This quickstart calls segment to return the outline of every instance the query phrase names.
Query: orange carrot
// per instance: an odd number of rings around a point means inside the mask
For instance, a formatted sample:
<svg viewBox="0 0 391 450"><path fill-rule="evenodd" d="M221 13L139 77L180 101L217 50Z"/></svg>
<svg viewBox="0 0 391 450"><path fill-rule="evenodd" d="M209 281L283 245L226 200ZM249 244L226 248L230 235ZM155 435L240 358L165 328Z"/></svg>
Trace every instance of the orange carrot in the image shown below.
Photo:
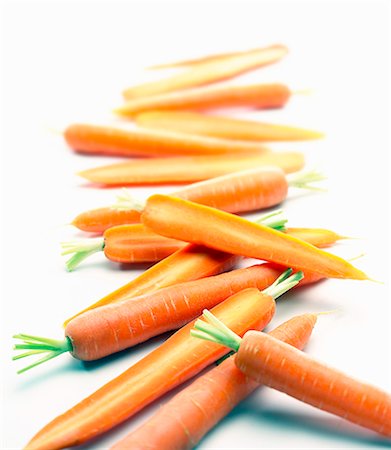
<svg viewBox="0 0 391 450"><path fill-rule="evenodd" d="M151 70L173 68L191 66L202 64L206 62L216 61L226 59L243 55L248 54L256 53L264 50L259 48L255 48L255 49L217 54L208 55L192 59L178 61L171 63L167 63L154 65L147 68Z"/></svg>
<svg viewBox="0 0 391 450"><path fill-rule="evenodd" d="M234 358L230 357L197 379L190 385L186 387L167 402L146 422L134 431L114 445L110 450L122 450L146 448L150 450L182 450L194 448L201 438L231 411L237 405L258 388L260 384L244 375L235 365ZM292 318L269 333L273 337L301 349L305 346L310 337L317 318L316 314L305 314Z"/></svg>
<svg viewBox="0 0 391 450"><path fill-rule="evenodd" d="M234 213L246 212L266 208L277 205L287 198L288 187L297 187L316 190L320 188L313 187L310 183L323 180L323 176L315 171L304 172L286 176L282 169L275 167L259 167L259 168L236 172L186 186L170 195L203 204ZM136 204L125 188L116 204L107 208L101 208L80 214L74 219L73 224L84 231L90 231L95 232L99 231L99 221L101 221L101 232L116 225L126 224L139 222L140 214L144 205ZM129 210L129 215L124 214L120 217L119 212L124 213Z"/></svg>
<svg viewBox="0 0 391 450"><path fill-rule="evenodd" d="M305 129L290 126L273 124L261 122L245 120L187 112L167 112L152 111L139 114L135 117L135 121L140 127L148 128L213 137L246 141L290 141L316 139L323 137L322 133Z"/></svg>
<svg viewBox="0 0 391 450"><path fill-rule="evenodd" d="M191 331L192 335L224 345L237 351L235 358L235 364L244 374L258 382L283 392L313 406L341 417L347 420L386 436L391 437L391 395L371 385L361 382L314 359L292 346L264 333L253 331L247 332L242 339L234 333L212 314L204 310L204 316L208 322L198 321L195 325L195 329L200 331Z"/></svg>
<svg viewBox="0 0 391 450"><path fill-rule="evenodd" d="M189 335L194 322L191 322L173 335L159 347L127 370L78 404L46 425L27 445L28 450L54 450L81 444L107 431L130 417L157 398L194 376L207 366L227 353L223 346L213 343L206 343ZM274 292L278 291L278 287L267 296L256 289L248 289L232 296L214 308L213 312L239 335L243 335L249 329L262 329L270 320L274 313L275 305L273 298ZM293 285L285 280L284 289Z"/></svg>
<svg viewBox="0 0 391 450"><path fill-rule="evenodd" d="M165 79L147 83L126 89L123 93L124 97L128 99L135 97L142 97L199 86L223 80L229 79L257 68L276 62L286 55L288 49L281 45L276 45L259 49L251 52L239 54L229 58L214 60L197 65L184 72Z"/></svg>
<svg viewBox="0 0 391 450"><path fill-rule="evenodd" d="M122 225L110 228L104 232L103 239L83 239L62 243L63 251L62 255L67 255L72 254L72 256L66 263L67 270L72 271L85 259L97 252L103 251L107 259L116 262L124 263L157 262L186 246L186 242L168 238L157 234L147 228L141 224L135 224L131 225ZM282 213L278 211L270 214L272 222L269 226L306 241L319 248L328 247L344 237L330 230L314 228L292 228L285 230L284 227L285 219L278 220ZM264 223L261 218L259 222ZM275 220L276 226L273 225Z"/></svg>
<svg viewBox="0 0 391 450"><path fill-rule="evenodd" d="M176 155L219 155L233 153L245 154L262 153L269 150L257 143L239 142L229 140L169 132L135 129L126 130L116 127L98 126L86 124L75 124L68 127L64 133L64 137L69 146L77 152L89 154L129 156L145 156L150 157Z"/></svg>
<svg viewBox="0 0 391 450"><path fill-rule="evenodd" d="M262 264L232 271L222 274L193 281L181 283L162 289L155 293L151 293L117 303L99 307L80 315L68 323L65 329L65 340L55 341L45 338L22 334L13 336L23 342L15 345L15 350L40 350L45 353L43 361L47 361L50 355L54 358L64 352L70 352L75 358L87 361L95 360L136 345L162 333L177 329L189 322L201 314L204 308L212 308L234 294L244 289L249 288L265 289L280 277L285 268L268 264ZM39 360L21 370L25 371L40 364ZM311 283L321 278L310 276L305 284ZM16 359L31 355L27 352L21 355L16 355Z"/></svg>
<svg viewBox="0 0 391 450"><path fill-rule="evenodd" d="M67 320L64 325L69 323L72 319L89 310L105 305L122 301L127 299L157 291L158 290L175 284L202 278L220 273L226 270L232 269L236 263L240 261L240 256L233 255L204 247L190 244L154 265L139 276L122 287L107 295L97 302L84 309ZM320 246L330 245L339 239L339 235L331 231L327 230L290 228L290 233L294 235L299 233L299 237L313 245ZM306 272L306 282L311 276L311 282L318 281L319 274L311 272Z"/></svg>
<svg viewBox="0 0 391 450"><path fill-rule="evenodd" d="M223 251L252 258L262 259L291 267L315 272L330 278L347 278L363 280L369 279L366 275L343 259L319 249L297 238L252 222L240 217L212 208L173 197L157 194L150 197L147 202L141 217L143 223L157 233L167 237L203 245Z"/></svg>
<svg viewBox="0 0 391 450"><path fill-rule="evenodd" d="M303 168L304 164L303 154L298 152L268 152L268 153L245 155L223 155L168 158L140 159L132 161L103 166L83 171L79 175L94 183L109 186L144 185L181 184L197 181L205 180L230 173L262 166L278 166L287 173L295 172Z"/></svg>
<svg viewBox="0 0 391 450"><path fill-rule="evenodd" d="M203 87L189 90L158 95L131 99L121 106L116 108L114 112L122 116L131 117L143 112L150 111L181 111L186 110L195 111L204 111L225 108L239 108L237 107L263 109L280 108L284 106L291 96L291 92L286 85L274 83L276 84L266 84L208 87Z"/></svg>

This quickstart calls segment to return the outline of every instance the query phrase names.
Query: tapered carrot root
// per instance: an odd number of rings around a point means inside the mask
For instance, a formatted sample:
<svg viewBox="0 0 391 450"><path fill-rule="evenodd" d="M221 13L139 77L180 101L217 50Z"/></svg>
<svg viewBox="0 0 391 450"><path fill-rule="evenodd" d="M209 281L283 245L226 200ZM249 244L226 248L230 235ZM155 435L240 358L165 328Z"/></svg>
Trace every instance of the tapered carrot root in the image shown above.
<svg viewBox="0 0 391 450"><path fill-rule="evenodd" d="M202 321L196 322L195 327L197 331L192 331L192 335L225 345L237 352L235 359L236 366L246 375L256 381L285 393L313 406L341 417L347 420L386 436L391 437L391 395L373 386L355 379L314 359L288 344L280 341L269 335L254 331L247 332L242 339L236 336L211 314L203 311L209 325L206 329Z"/></svg>
<svg viewBox="0 0 391 450"><path fill-rule="evenodd" d="M289 186L297 186L310 189L317 189L311 183L325 179L320 173L313 171L295 174L287 177L279 167L262 167L243 171L237 172L190 185L174 192L171 195L227 211L237 213L267 208L279 204L286 198ZM101 224L100 232L104 232L113 223L117 225L126 224L139 222L140 213L145 205L137 204L138 211L134 211L135 201L124 188L120 199L112 207L96 209L78 215L73 224L84 231L99 231L99 220ZM129 215L119 213L124 213L129 210Z"/></svg>
<svg viewBox="0 0 391 450"><path fill-rule="evenodd" d="M368 279L365 274L343 259L319 249L299 239L275 230L268 229L260 224L256 224L237 216L212 208L176 198L162 195L153 195L148 200L141 217L143 223L157 233L172 238L203 245L233 254L275 262L287 266L315 272L330 278L347 278L363 280Z"/></svg>
<svg viewBox="0 0 391 450"><path fill-rule="evenodd" d="M151 157L177 155L214 155L234 153L261 153L268 150L258 143L240 142L235 142L231 140L213 138L168 132L148 130L126 130L118 128L83 124L75 124L68 127L64 133L64 138L70 147L80 153L123 156L142 156Z"/></svg>
<svg viewBox="0 0 391 450"><path fill-rule="evenodd" d="M194 323L189 323L160 346L130 368L68 411L56 418L41 430L27 445L27 450L55 450L81 444L103 433L127 419L157 398L189 379L228 352L222 346L211 343L206 343L189 335ZM214 314L241 336L249 329L262 329L270 320L274 313L275 305L273 298L254 289L248 289L233 296L213 309Z"/></svg>
<svg viewBox="0 0 391 450"><path fill-rule="evenodd" d="M225 53L209 55L192 59L184 60L171 63L167 63L155 65L148 67L148 69L153 70L157 70L170 68L185 67L194 66L199 64L203 64L207 62L218 61L224 60L230 58L248 54L253 54L263 50L261 48L257 48L244 51L240 51Z"/></svg>
<svg viewBox="0 0 391 450"><path fill-rule="evenodd" d="M305 129L290 126L265 123L253 121L236 119L225 117L207 115L188 112L166 112L153 111L142 113L136 116L135 120L138 125L142 127L160 130L170 130L176 132L246 141L291 141L317 139L323 137L322 133Z"/></svg>
<svg viewBox="0 0 391 450"><path fill-rule="evenodd" d="M217 82L218 81L229 79L257 68L276 62L286 55L288 49L281 45L275 45L250 52L236 55L230 58L214 60L197 65L190 69L184 72L165 79L152 82L126 89L123 94L126 99L155 95L159 94Z"/></svg>
<svg viewBox="0 0 391 450"><path fill-rule="evenodd" d="M258 84L254 85L247 85L216 87L210 87L194 89L183 92L176 92L154 96L131 99L121 106L115 109L114 112L122 116L133 117L138 114L148 111L179 111L188 110L204 111L225 108L236 108L240 107L247 108L265 109L280 108L286 104L290 97L291 93L288 87L282 84Z"/></svg>
<svg viewBox="0 0 391 450"><path fill-rule="evenodd" d="M258 388L260 384L244 375L235 365L234 357L230 357L221 364L207 372L181 391L160 408L149 420L113 446L110 450L125 450L147 448L151 450L182 450L194 448L204 435L210 430L237 405ZM309 339L317 319L315 314L306 314L294 317L270 332L270 335L297 348L302 349Z"/></svg>
<svg viewBox="0 0 391 450"><path fill-rule="evenodd" d="M93 183L109 186L151 185L180 184L204 180L231 173L256 167L273 166L279 167L286 173L296 172L304 167L304 157L302 153L296 152L269 152L257 155L195 156L191 157L144 159L98 167L80 172L79 175Z"/></svg>

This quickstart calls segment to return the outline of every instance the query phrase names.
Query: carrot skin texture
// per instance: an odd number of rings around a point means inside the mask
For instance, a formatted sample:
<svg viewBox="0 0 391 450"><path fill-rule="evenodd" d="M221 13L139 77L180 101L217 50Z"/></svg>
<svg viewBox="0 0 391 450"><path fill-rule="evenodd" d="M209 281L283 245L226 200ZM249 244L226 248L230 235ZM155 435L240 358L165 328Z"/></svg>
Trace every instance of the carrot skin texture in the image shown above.
<svg viewBox="0 0 391 450"><path fill-rule="evenodd" d="M253 331L249 331L244 337L235 358L235 362L238 368L248 376L255 380L289 395L311 405L386 436L391 437L391 395L371 385L361 382L319 362L291 346L265 334Z"/></svg>
<svg viewBox="0 0 391 450"><path fill-rule="evenodd" d="M139 223L141 212L134 210L121 210L109 207L104 207L86 211L80 214L72 221L72 225L83 231L95 233L102 233L107 229L118 225L127 224Z"/></svg>
<svg viewBox="0 0 391 450"><path fill-rule="evenodd" d="M234 55L233 57L206 62L202 64L198 64L192 68L184 72L165 79L147 83L137 86L128 88L122 93L125 99L155 95L167 92L180 90L212 83L223 80L229 79L254 69L277 61L286 55L287 51L286 47L282 45L273 45L256 51L247 53Z"/></svg>
<svg viewBox="0 0 391 450"><path fill-rule="evenodd" d="M263 167L235 173L188 185L176 191L171 195L235 213L267 208L278 204L286 198L288 190L288 183L284 171L277 167ZM79 215L74 221L75 227L77 218L82 225L81 229L88 231L88 223L91 222L91 231L99 231L99 219L102 223L101 232L108 228L108 224L117 221L116 225L121 225L120 220L123 219L123 224L136 223L140 221L140 212L131 210L127 211L117 211L112 208L100 208L102 209L88 211ZM121 216L117 213L126 213L130 213Z"/></svg>
<svg viewBox="0 0 391 450"><path fill-rule="evenodd" d="M237 153L258 153L267 152L266 148L258 143L236 142L231 140L164 132L158 132L150 130L126 130L118 128L85 124L72 124L65 130L64 137L68 145L76 151L82 153L115 156L138 156L151 157L175 155L207 155Z"/></svg>
<svg viewBox="0 0 391 450"><path fill-rule="evenodd" d="M263 142L282 141L291 141L317 139L323 137L322 133L314 131L290 126L273 124L218 116L214 116L190 112L154 111L148 111L135 116L134 120L141 127L154 129L169 130L176 132L228 139L247 141L259 141Z"/></svg>
<svg viewBox="0 0 391 450"><path fill-rule="evenodd" d="M267 109L280 108L284 106L291 96L291 93L288 87L282 84L259 84L255 85L232 86L222 87L211 87L194 89L183 92L177 92L148 97L131 99L114 111L122 116L131 117L144 112L151 111L178 111L189 110L204 111L222 108L234 108L243 107L248 108Z"/></svg>
<svg viewBox="0 0 391 450"><path fill-rule="evenodd" d="M147 448L151 450L184 450L193 448L211 428L221 420L237 405L261 385L244 374L235 366L234 357L230 357L219 365L197 379L190 385L186 387L164 405L146 422L114 445L110 450L133 450ZM270 332L272 336L302 350L310 337L317 318L314 314L305 314L289 320Z"/></svg>
<svg viewBox="0 0 391 450"><path fill-rule="evenodd" d="M190 244L150 268L138 277L66 320L64 325L67 325L72 319L85 312L95 308L153 292L166 287L183 282L211 276L232 268L242 257ZM302 230L300 237L310 243L318 246L320 241L324 241L326 239L319 239L319 235L316 231L314 234L310 231L317 229L295 229L291 228L290 233L294 230ZM315 282L321 280L323 276L313 272L305 272L305 278L301 280L300 285ZM330 245L332 242L331 238L339 235L325 230L328 235L327 241ZM279 270L283 271L283 266L279 266Z"/></svg>
<svg viewBox="0 0 391 450"><path fill-rule="evenodd" d="M263 264L235 270L222 274L193 281L182 283L131 299L93 309L82 314L70 321L65 330L65 335L71 340L73 348L72 356L87 361L95 360L138 344L165 332L179 328L200 315L204 309L210 309L223 301L230 296L248 288L255 288L262 290L273 283L286 269L270 264ZM319 280L316 276L306 278L306 273L303 280L306 284Z"/></svg>
<svg viewBox="0 0 391 450"><path fill-rule="evenodd" d="M253 168L273 165L281 168L286 173L296 172L304 167L304 155L299 152L268 152L257 155L253 154L249 155L203 156L196 156L190 157L141 159L98 167L82 171L78 175L94 183L105 186L157 185L172 184L181 184L204 180L231 173Z"/></svg>
<svg viewBox="0 0 391 450"><path fill-rule="evenodd" d="M154 265L148 269L135 279L124 285L118 289L105 296L97 302L89 306L71 317L65 321L64 325L67 325L72 319L88 310L111 303L120 301L147 293L154 292L159 289L185 281L189 281L217 274L232 268L241 258L238 256L218 251L201 246L196 246L190 244L181 249Z"/></svg>
<svg viewBox="0 0 391 450"><path fill-rule="evenodd" d="M214 343L206 343L189 335L194 322L191 322L173 335L159 347L127 370L71 409L56 418L35 435L25 449L32 450L55 450L80 444L104 432L125 420L159 397L190 378L228 352L226 348ZM248 289L230 297L212 310L215 315L241 336L249 329L263 329L272 318L275 308L274 300L255 289Z"/></svg>

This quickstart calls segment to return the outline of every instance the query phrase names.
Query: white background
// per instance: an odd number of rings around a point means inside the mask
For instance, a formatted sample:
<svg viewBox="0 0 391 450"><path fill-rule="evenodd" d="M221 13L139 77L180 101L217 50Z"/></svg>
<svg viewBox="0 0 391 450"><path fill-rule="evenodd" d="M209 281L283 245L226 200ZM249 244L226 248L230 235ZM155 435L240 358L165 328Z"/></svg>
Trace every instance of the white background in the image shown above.
<svg viewBox="0 0 391 450"><path fill-rule="evenodd" d="M390 349L389 262L389 144L387 127L390 123L388 96L389 88L388 2L370 1L184 2L11 1L4 3L3 102L3 229L0 240L3 259L2 344L4 449L20 449L46 423L103 385L162 342L160 338L99 362L85 364L65 355L18 377L15 371L25 363L10 362L13 333L21 332L60 338L62 320L138 275L139 271L116 266L98 253L72 274L65 272L58 242L84 235L66 224L80 211L111 204L118 190L89 188L75 172L117 160L113 158L84 157L73 153L53 130L77 121L115 123L110 111L121 102L120 90L132 84L165 75L142 70L149 65L213 53L284 43L291 52L282 62L229 83L282 81L294 89L312 88L311 96L295 95L284 110L242 113L238 116L323 130L328 136L322 141L273 145L277 148L304 151L308 168L317 167L328 175L327 194L292 192L283 206L291 226L325 227L361 239L341 242L331 250L347 259L365 253L355 264L382 283L330 280L288 295L280 301L270 329L295 314L339 309L335 314L320 317L307 352L352 375L391 391ZM200 443L199 449L243 448L324 449L381 448L386 443L373 434L264 387L241 405ZM145 420L163 400L159 400L123 425L82 448L104 450ZM155 189L133 189L134 194L144 198Z"/></svg>

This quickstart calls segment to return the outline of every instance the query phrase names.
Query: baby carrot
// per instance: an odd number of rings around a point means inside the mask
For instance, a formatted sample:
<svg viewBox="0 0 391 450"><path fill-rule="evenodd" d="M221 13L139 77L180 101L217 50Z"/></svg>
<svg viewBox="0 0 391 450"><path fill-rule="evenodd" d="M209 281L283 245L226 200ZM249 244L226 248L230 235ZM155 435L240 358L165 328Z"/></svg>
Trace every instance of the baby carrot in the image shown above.
<svg viewBox="0 0 391 450"><path fill-rule="evenodd" d="M212 308L230 296L246 288L264 289L281 276L285 269L271 264L263 264L249 267L198 280L181 283L155 292L113 304L99 307L80 315L68 323L65 329L65 339L61 341L55 341L24 334L15 335L15 339L20 339L23 343L15 345L15 350L41 350L46 353L42 361L47 361L50 355L55 357L64 352L70 352L75 358L87 361L96 360L138 344L165 332L177 329L201 314L204 308ZM23 372L40 364L40 360L22 369L19 373ZM312 283L320 279L309 276L305 284ZM15 357L17 359L30 355L26 353Z"/></svg>
<svg viewBox="0 0 391 450"><path fill-rule="evenodd" d="M241 217L212 208L173 197L157 194L150 197L147 202L141 217L142 223L157 233L167 237L203 245L223 251L252 258L262 259L295 268L316 272L327 277L336 278L347 278L363 280L369 279L365 274L343 259L319 249L308 243L294 237L249 221Z"/></svg>
<svg viewBox="0 0 391 450"><path fill-rule="evenodd" d="M296 172L304 167L304 157L302 153L296 152L266 152L268 153L245 155L223 155L168 158L139 159L128 162L123 162L99 167L82 171L78 175L94 183L109 186L144 185L181 184L204 180L231 173L256 167L273 166L279 167L287 173Z"/></svg>
<svg viewBox="0 0 391 450"><path fill-rule="evenodd" d="M157 290L183 282L202 278L220 273L233 267L241 258L237 256L200 246L190 244L154 265L139 276L125 285L104 297L100 300L76 314L66 321L65 326L70 320L87 311L107 304L119 302L127 299L157 291ZM299 238L319 247L330 245L336 242L341 237L329 230L289 228L291 235L299 234ZM313 272L306 272L306 281L316 282L323 277ZM272 225L271 221L268 225Z"/></svg>
<svg viewBox="0 0 391 450"><path fill-rule="evenodd" d="M268 208L277 205L286 199L289 187L297 187L318 190L311 183L325 179L320 173L313 171L294 174L286 176L283 170L277 167L259 167L259 168L236 172L189 185L174 192L170 195L214 207L229 212L236 213ZM79 214L71 223L84 231L103 232L112 226L139 222L140 214L144 205L140 204L135 206L135 202L125 188L116 204L110 207L92 210ZM125 211L129 211L129 215L125 215ZM101 228L98 227L101 220Z"/></svg>
<svg viewBox="0 0 391 450"><path fill-rule="evenodd" d="M297 349L269 335L255 331L248 331L242 339L234 333L212 314L204 310L204 316L208 322L198 321L195 325L195 329L200 331L191 331L192 335L224 345L236 351L235 364L244 374L258 382L283 392L313 406L341 417L347 420L386 436L391 437L391 395L373 386L355 379L314 359Z"/></svg>
<svg viewBox="0 0 391 450"><path fill-rule="evenodd" d="M191 66L208 62L226 59L233 57L236 57L242 55L256 53L263 49L257 48L254 49L225 53L208 55L192 59L178 61L171 63L167 63L154 65L147 68L151 70L161 69L182 67Z"/></svg>
<svg viewBox="0 0 391 450"><path fill-rule="evenodd" d="M262 109L280 108L284 106L291 96L291 92L288 87L283 84L268 84L243 85L233 86L203 87L185 91L175 92L153 96L143 97L131 99L121 106L116 108L114 112L122 116L131 117L143 112L150 111L178 111L189 110L204 111L225 108L236 108L240 107Z"/></svg>
<svg viewBox="0 0 391 450"><path fill-rule="evenodd" d="M127 370L81 402L45 426L27 445L28 450L54 450L81 444L119 424L165 393L194 376L210 364L228 352L220 345L203 341L190 336L190 331L195 322L190 322L167 340L160 346ZM256 289L247 289L230 297L212 310L218 317L238 334L242 335L249 329L263 329L273 316L275 308L274 296L296 285L300 277L298 273L291 278L280 280L265 295Z"/></svg>
<svg viewBox="0 0 391 450"><path fill-rule="evenodd" d="M140 126L145 128L160 129L183 133L213 137L246 141L290 141L316 139L323 137L322 133L305 129L282 125L217 116L188 112L180 112L150 111L139 114L135 118L135 122Z"/></svg>
<svg viewBox="0 0 391 450"><path fill-rule="evenodd" d="M244 375L235 365L234 357L230 357L197 379L178 393L165 404L146 422L134 431L114 445L110 450L123 450L141 448L147 448L151 450L182 450L194 448L204 435L211 429L237 405L258 388L260 384ZM315 314L306 314L294 317L268 333L275 338L301 349L305 346L310 337L317 318Z"/></svg>
<svg viewBox="0 0 391 450"><path fill-rule="evenodd" d="M89 154L124 156L145 156L149 157L179 155L220 155L230 153L246 154L266 152L266 148L257 143L239 142L226 139L222 139L160 131L133 129L126 130L116 127L99 126L86 124L72 124L65 130L64 137L69 146L77 152Z"/></svg>
<svg viewBox="0 0 391 450"><path fill-rule="evenodd" d="M234 55L233 57L208 61L194 66L184 72L165 79L147 83L126 89L123 94L126 99L148 96L159 94L166 92L175 91L217 82L223 80L229 79L257 68L276 62L286 55L288 49L281 45L276 45L254 50L256 51Z"/></svg>

